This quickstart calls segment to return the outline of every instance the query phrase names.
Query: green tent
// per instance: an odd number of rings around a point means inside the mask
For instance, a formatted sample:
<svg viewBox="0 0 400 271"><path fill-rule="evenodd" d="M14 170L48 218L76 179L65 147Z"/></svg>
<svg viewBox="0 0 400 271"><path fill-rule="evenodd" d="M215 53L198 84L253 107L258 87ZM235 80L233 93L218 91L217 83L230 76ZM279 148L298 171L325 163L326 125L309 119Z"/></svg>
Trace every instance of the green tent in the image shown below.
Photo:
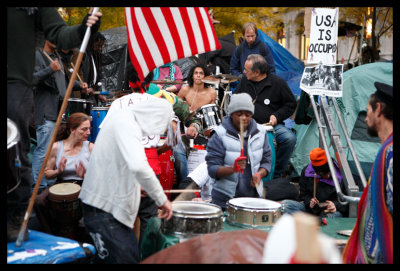
<svg viewBox="0 0 400 271"><path fill-rule="evenodd" d="M393 63L387 63L377 62L356 67L343 73L343 97L337 98L337 102L348 133L366 178L368 179L373 161L381 144L379 138L372 138L367 134L365 121L366 113L366 108L370 95L375 92L374 82L377 81L393 85ZM297 140L296 146L290 161L295 171L293 174L299 176L303 168L310 162L309 157L309 152L314 148L319 147L319 135L317 123L315 118L307 125L302 125L294 124L293 128L296 130ZM336 130L340 133L340 140L346 155L353 174L359 175L356 169L355 163L350 150L347 146L347 143L334 107L333 104L330 108ZM332 159L335 158L333 148L330 144L330 140L327 129L325 135Z"/></svg>

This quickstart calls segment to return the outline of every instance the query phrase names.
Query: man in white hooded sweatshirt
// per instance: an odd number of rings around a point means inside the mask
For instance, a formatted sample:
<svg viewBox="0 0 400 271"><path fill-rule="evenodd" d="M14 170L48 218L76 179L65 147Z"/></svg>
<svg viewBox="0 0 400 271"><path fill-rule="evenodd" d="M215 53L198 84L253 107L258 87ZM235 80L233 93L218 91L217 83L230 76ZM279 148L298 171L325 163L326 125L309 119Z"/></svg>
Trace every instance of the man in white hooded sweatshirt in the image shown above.
<svg viewBox="0 0 400 271"><path fill-rule="evenodd" d="M172 216L172 206L163 191L162 187L147 160L141 140L143 136L162 134L167 128L173 117L172 105L167 101L148 94L133 93L115 100L111 106L107 115L101 125L101 129L97 137L90 159L89 165L84 179L79 197L82 202L84 223L96 247L95 263L139 263L140 259L137 240L132 228L137 215L140 202L140 190L141 186L162 210L158 217L169 220Z"/></svg>

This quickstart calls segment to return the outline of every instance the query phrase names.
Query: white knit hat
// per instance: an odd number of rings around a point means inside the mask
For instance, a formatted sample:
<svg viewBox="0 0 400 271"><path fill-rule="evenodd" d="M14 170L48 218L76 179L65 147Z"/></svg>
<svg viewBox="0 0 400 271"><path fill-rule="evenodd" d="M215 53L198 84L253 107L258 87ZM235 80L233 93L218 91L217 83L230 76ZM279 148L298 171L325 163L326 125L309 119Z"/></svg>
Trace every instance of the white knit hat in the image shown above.
<svg viewBox="0 0 400 271"><path fill-rule="evenodd" d="M254 103L253 105L252 99L250 95L246 93L241 93L237 94L233 94L230 100L230 102L228 106L228 114L230 115L235 112L243 110L251 112L254 116Z"/></svg>

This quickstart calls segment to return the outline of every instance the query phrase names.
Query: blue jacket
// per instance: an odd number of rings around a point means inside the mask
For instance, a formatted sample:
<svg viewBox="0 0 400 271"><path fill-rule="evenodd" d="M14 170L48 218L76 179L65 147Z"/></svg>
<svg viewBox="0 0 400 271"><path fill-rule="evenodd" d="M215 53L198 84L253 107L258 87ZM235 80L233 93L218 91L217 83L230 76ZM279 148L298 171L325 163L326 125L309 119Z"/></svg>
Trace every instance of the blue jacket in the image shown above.
<svg viewBox="0 0 400 271"><path fill-rule="evenodd" d="M222 121L221 125L214 129L215 133L210 139L207 145L207 152L206 159L209 176L216 180L212 188L217 191L232 198L237 197L260 197L255 188L250 186L251 176L257 172L260 167L264 168L270 173L272 160L271 159L272 153L271 148L268 142L267 134L263 126L258 124L252 119L249 125L247 133L244 137L244 155L248 157L248 163L243 174L235 173L222 179L218 179L216 175L218 168L222 166L232 166L236 158L240 157L240 145L239 132L234 128L230 116L225 116Z"/></svg>
<svg viewBox="0 0 400 271"><path fill-rule="evenodd" d="M265 54L264 57L268 64L269 69L268 73L276 74L274 60L270 51L269 47L257 36L255 41L250 47L245 40L241 45L237 46L231 58L230 65L230 70L232 75L238 76L242 73L244 69L244 65L248 55L253 54L261 54L260 47L263 46ZM239 54L239 47L242 47L240 57Z"/></svg>

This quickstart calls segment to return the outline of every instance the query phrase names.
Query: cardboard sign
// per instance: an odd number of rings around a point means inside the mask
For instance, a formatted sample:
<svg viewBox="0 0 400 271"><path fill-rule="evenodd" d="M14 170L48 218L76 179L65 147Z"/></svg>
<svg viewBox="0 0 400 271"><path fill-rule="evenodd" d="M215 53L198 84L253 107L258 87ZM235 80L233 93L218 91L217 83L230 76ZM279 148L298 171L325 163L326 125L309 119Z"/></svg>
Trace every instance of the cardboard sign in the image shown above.
<svg viewBox="0 0 400 271"><path fill-rule="evenodd" d="M308 51L308 63L336 64L337 47L338 27L338 17L339 9L317 8L313 8L312 12L310 28L310 41Z"/></svg>

